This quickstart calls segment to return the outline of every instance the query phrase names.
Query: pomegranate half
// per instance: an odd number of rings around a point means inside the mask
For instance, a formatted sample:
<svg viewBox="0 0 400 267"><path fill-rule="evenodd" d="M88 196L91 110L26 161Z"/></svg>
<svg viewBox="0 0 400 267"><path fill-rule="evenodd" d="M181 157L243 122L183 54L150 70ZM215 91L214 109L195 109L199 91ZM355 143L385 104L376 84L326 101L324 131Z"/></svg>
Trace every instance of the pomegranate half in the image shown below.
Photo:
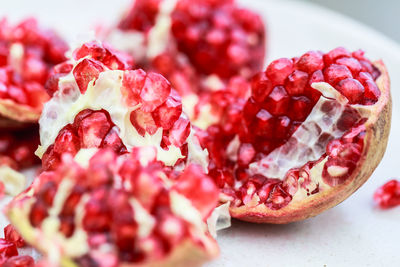
<svg viewBox="0 0 400 267"><path fill-rule="evenodd" d="M350 52L343 48L337 48L325 54L318 51L311 51L292 59L284 58L273 61L264 72L260 72L252 80L251 97L242 105L228 105L224 115L226 123L218 123L210 126L202 136L203 143L210 153L209 173L221 189L221 201L230 203L230 212L233 217L246 221L272 223L285 223L302 220L314 216L344 200L362 185L370 176L382 158L386 148L391 122L391 101L389 76L382 61L370 62L361 51Z"/></svg>
<svg viewBox="0 0 400 267"><path fill-rule="evenodd" d="M0 19L0 128L11 128L20 127L28 123L36 123L39 119L43 103L47 101L49 97L44 89L44 84L48 77L50 69L55 65L65 60L64 55L68 48L66 44L55 32L46 29L40 28L36 20L32 18L24 20L15 26L9 25L6 19Z"/></svg>
<svg viewBox="0 0 400 267"><path fill-rule="evenodd" d="M182 172L176 173L156 159L157 150L153 147L134 148L131 153L119 156L110 149L82 149L74 158L69 154L64 154L62 162L54 171L44 172L37 177L29 188L14 199L7 207L6 213L11 222L27 243L38 249L56 266L197 266L217 256L219 250L215 241L208 232L205 221L218 203L218 190L211 179L205 175L199 166L191 165Z"/></svg>

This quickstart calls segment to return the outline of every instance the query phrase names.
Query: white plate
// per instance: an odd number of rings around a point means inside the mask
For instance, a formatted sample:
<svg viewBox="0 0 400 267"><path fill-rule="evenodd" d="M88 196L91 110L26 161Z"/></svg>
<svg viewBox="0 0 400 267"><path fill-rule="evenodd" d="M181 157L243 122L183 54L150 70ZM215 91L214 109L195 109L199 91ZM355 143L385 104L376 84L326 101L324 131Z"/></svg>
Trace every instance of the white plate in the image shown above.
<svg viewBox="0 0 400 267"><path fill-rule="evenodd" d="M234 221L232 227L219 233L218 240L221 247L221 257L207 266L211 267L222 266L374 266L399 266L400 258L399 244L400 236L400 207L383 212L373 207L372 196L376 188L393 176L400 176L398 154L400 150L400 114L397 104L400 99L400 52L398 45L376 32L348 18L313 5L295 1L242 0L243 4L250 6L262 13L268 26L268 40L269 44L268 61L281 57L299 56L306 51L316 49L326 51L338 46L344 46L353 50L362 47L370 58L382 58L386 63L392 78L392 88L394 104L393 123L390 142L384 159L369 181L345 202L315 218L288 225L258 225ZM53 25L71 39L76 33L83 33L98 21L110 22L127 6L128 0L109 1L81 0L58 1L46 0L16 0L0 2L0 15L7 15L13 19L18 19L29 14L39 16L42 22Z"/></svg>

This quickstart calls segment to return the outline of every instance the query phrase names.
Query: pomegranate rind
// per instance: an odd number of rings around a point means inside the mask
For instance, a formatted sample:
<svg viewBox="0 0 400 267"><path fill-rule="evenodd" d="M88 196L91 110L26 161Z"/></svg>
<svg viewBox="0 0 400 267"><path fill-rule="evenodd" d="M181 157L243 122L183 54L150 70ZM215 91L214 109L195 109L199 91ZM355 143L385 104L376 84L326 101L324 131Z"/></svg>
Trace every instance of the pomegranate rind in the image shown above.
<svg viewBox="0 0 400 267"><path fill-rule="evenodd" d="M27 105L22 105L15 102L9 99L0 99L0 128L18 127L18 126L32 123L36 123L39 119L41 114L41 109L31 107Z"/></svg>
<svg viewBox="0 0 400 267"><path fill-rule="evenodd" d="M245 221L260 223L285 224L291 222L300 221L317 215L328 209L337 205L343 201L351 195L367 181L383 158L387 145L391 126L392 106L392 102L390 90L390 80L387 69L383 61L379 60L373 63L376 68L381 72L381 76L377 78L376 83L381 92L380 98L374 105L366 106L361 110L363 117L368 118L364 125L365 129L364 144L364 148L358 163L351 176L342 184L332 187L317 194L312 195L301 201L293 201L283 208L276 210L272 210L268 208L263 204L251 207L246 205L238 207L231 207L230 210L232 217Z"/></svg>

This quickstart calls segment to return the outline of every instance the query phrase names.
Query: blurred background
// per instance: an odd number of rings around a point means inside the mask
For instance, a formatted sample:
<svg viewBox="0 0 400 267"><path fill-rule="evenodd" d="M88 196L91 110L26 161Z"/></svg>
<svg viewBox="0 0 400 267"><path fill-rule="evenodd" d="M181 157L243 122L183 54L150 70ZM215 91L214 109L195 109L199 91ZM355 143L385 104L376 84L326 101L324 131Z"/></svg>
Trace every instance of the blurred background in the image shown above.
<svg viewBox="0 0 400 267"><path fill-rule="evenodd" d="M398 26L399 22L400 2L399 0L385 0L381 1L373 0L322 0L297 0L300 1L311 2L331 9L353 18L379 31L394 40L400 43L400 27Z"/></svg>

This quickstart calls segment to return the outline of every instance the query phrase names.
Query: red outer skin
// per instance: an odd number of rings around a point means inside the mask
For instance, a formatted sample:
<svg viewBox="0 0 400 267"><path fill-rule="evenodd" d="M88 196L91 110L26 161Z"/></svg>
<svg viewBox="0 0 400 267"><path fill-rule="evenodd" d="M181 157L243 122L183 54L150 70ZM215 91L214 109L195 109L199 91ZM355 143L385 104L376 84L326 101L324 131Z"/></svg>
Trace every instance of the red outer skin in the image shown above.
<svg viewBox="0 0 400 267"><path fill-rule="evenodd" d="M372 63L379 69L382 74L376 81L378 87L382 93L377 103L370 107L369 111L362 115L369 119L364 125L366 129L366 133L364 139L364 148L360 159L352 175L342 184L306 198L305 200L293 203L291 202L283 208L278 210L272 210L261 204L254 207L249 207L243 206L230 208L230 212L232 217L245 221L259 223L285 224L291 222L300 221L317 215L326 210L335 206L345 200L367 181L380 162L386 150L391 125L392 105L390 90L390 79L386 67L381 60Z"/></svg>

